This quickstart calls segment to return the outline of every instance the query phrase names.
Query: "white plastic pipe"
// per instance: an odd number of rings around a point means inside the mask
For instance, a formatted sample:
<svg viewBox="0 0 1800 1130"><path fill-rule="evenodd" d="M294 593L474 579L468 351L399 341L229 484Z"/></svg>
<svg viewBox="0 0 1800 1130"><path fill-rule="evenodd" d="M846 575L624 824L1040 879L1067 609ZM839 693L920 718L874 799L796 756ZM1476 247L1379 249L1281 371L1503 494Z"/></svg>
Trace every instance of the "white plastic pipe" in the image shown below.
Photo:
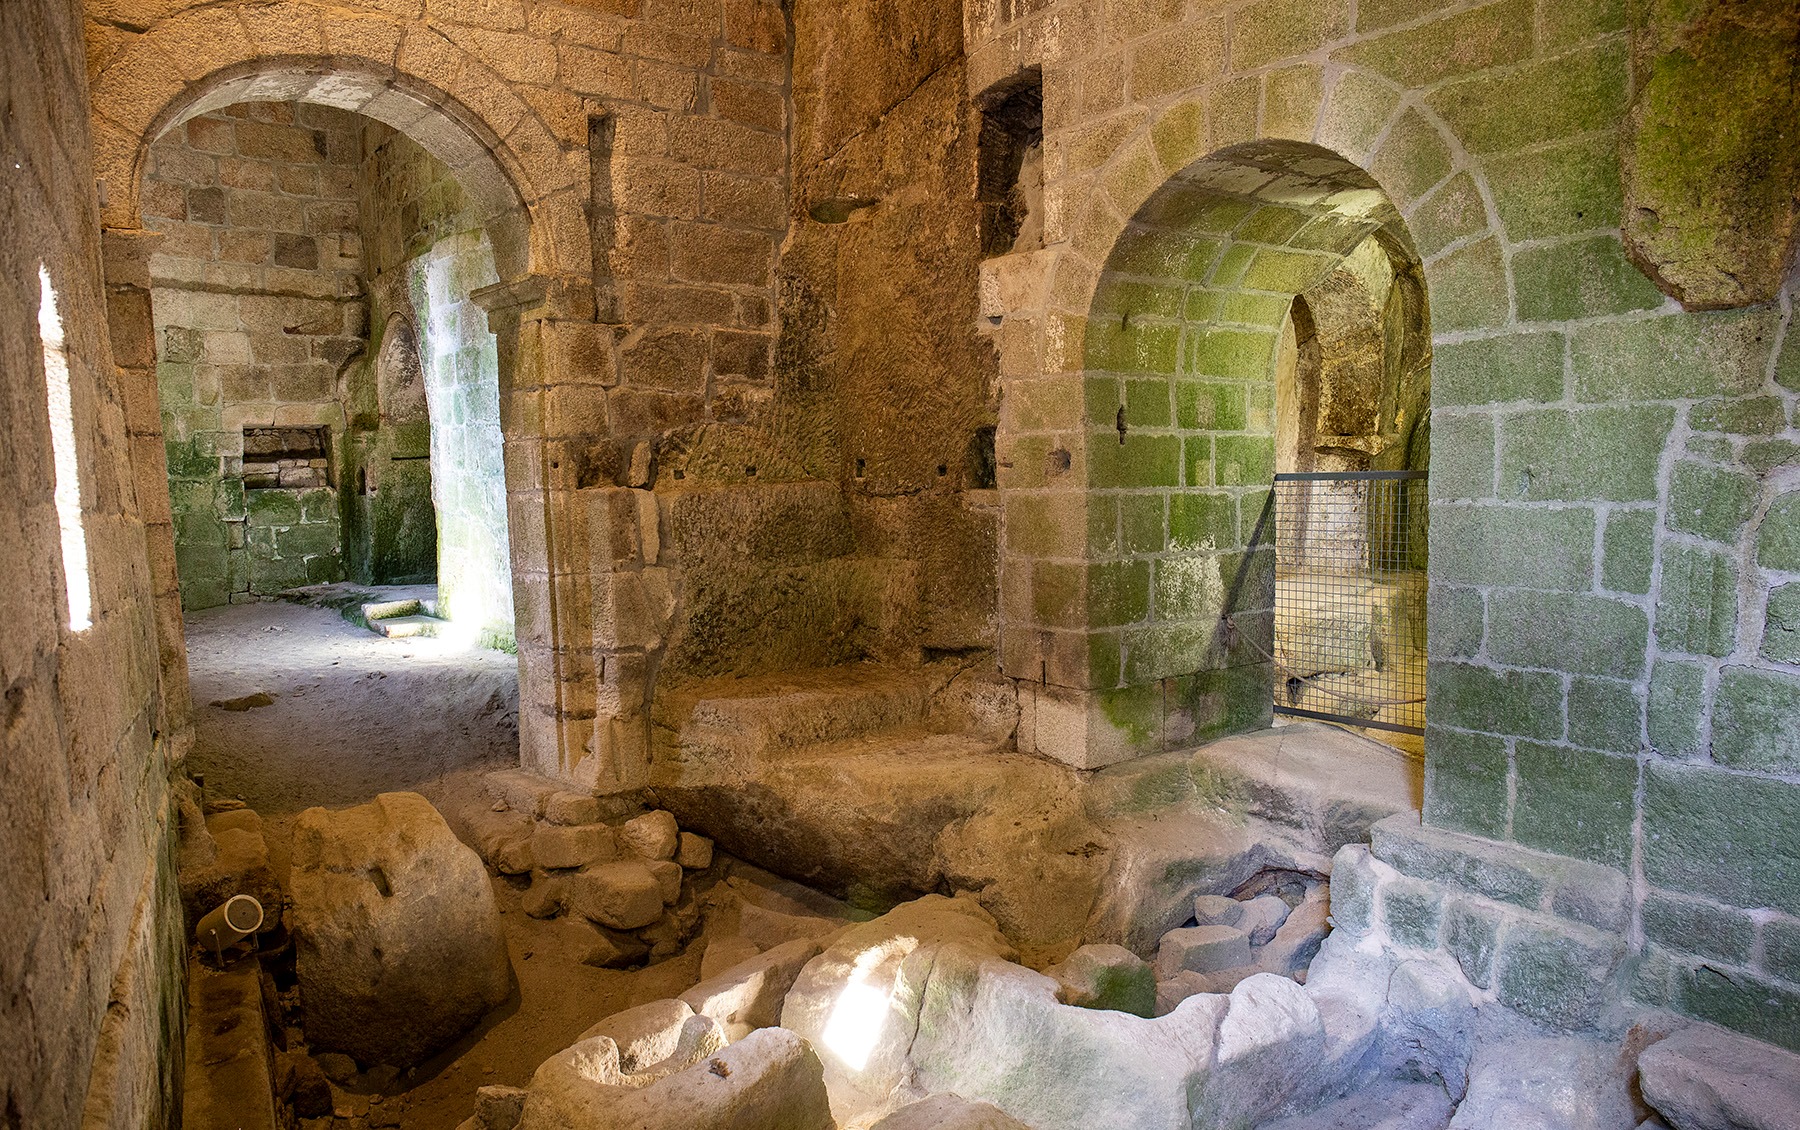
<svg viewBox="0 0 1800 1130"><path fill-rule="evenodd" d="M237 894L202 918L196 928L196 937L201 943L212 945L216 951L237 943L258 930L264 921L264 911L258 900L248 894Z"/></svg>

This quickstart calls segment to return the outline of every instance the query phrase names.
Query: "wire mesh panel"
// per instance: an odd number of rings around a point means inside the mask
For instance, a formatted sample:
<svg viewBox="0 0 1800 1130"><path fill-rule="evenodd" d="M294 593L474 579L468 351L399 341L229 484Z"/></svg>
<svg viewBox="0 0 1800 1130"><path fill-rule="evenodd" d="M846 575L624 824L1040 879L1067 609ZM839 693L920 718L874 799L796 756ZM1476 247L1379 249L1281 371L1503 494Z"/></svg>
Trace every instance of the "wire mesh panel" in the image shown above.
<svg viewBox="0 0 1800 1130"><path fill-rule="evenodd" d="M1425 686L1425 558L1426 472L1373 471L1276 474L1273 497L1276 553L1274 708L1279 713L1409 734L1423 734Z"/></svg>

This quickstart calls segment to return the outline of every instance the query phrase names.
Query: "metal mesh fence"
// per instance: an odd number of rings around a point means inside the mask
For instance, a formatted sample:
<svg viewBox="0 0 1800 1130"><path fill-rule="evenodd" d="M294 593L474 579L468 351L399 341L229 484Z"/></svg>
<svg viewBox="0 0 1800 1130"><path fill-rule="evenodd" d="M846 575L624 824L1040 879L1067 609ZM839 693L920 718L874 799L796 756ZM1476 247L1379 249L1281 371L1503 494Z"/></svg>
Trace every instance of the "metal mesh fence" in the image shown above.
<svg viewBox="0 0 1800 1130"><path fill-rule="evenodd" d="M1276 558L1274 707L1277 712L1408 734L1423 734L1425 686L1425 552L1426 472L1377 471L1276 474L1273 497Z"/></svg>

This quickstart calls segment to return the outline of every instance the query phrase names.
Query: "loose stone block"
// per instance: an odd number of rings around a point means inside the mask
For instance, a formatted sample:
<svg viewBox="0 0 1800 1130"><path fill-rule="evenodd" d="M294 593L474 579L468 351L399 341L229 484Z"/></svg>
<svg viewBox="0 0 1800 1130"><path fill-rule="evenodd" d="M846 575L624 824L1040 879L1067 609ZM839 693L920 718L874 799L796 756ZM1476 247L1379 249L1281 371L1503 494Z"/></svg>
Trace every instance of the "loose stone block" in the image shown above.
<svg viewBox="0 0 1800 1130"><path fill-rule="evenodd" d="M675 860L684 868L697 871L711 865L713 853L713 843L710 839L691 832L680 832Z"/></svg>
<svg viewBox="0 0 1800 1130"><path fill-rule="evenodd" d="M1182 971L1205 973L1252 964L1248 936L1237 928L1222 926L1199 926L1171 931L1163 936L1155 964L1159 978L1165 980Z"/></svg>
<svg viewBox="0 0 1800 1130"><path fill-rule="evenodd" d="M620 930L630 930L649 925L662 916L665 907L661 886L654 875L644 863L632 861L603 864L571 877L569 883L569 905L577 913L601 925Z"/></svg>
<svg viewBox="0 0 1800 1130"><path fill-rule="evenodd" d="M657 810L627 821L617 829L617 838L620 845L646 859L665 860L675 856L679 841L679 830L674 816L666 811Z"/></svg>
<svg viewBox="0 0 1800 1130"><path fill-rule="evenodd" d="M1238 900L1223 896L1209 895L1196 896L1194 903L1194 914L1198 925L1209 925L1238 926L1243 918L1246 904Z"/></svg>
<svg viewBox="0 0 1800 1130"><path fill-rule="evenodd" d="M1242 916L1235 926L1246 934L1252 946L1263 946L1268 944L1290 915L1290 909L1285 901L1274 895L1261 895L1244 903Z"/></svg>
<svg viewBox="0 0 1800 1130"><path fill-rule="evenodd" d="M617 853L612 829L604 824L566 826L539 824L532 837L532 855L537 866L549 870L583 867L614 858Z"/></svg>
<svg viewBox="0 0 1800 1130"><path fill-rule="evenodd" d="M580 825L597 823L601 817L599 799L590 795L559 791L549 794L544 801L543 815L548 822L558 825Z"/></svg>
<svg viewBox="0 0 1800 1130"><path fill-rule="evenodd" d="M1639 1078L1645 1100L1682 1130L1792 1130L1800 1121L1800 1057L1732 1033L1696 1026L1679 1031L1645 1050L1639 1058Z"/></svg>

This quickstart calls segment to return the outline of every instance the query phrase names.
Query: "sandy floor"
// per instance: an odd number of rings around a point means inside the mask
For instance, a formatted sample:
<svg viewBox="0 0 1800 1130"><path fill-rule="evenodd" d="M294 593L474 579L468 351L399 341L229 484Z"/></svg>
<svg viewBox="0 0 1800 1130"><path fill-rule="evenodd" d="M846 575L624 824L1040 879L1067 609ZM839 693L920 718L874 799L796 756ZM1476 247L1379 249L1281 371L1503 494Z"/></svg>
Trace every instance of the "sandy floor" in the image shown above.
<svg viewBox="0 0 1800 1130"><path fill-rule="evenodd" d="M513 656L493 651L467 651L434 639L389 640L348 623L331 610L267 602L190 613L186 628L198 735L188 768L205 775L208 798L239 798L263 816L272 862L285 879L291 821L305 807L355 805L385 790L412 790L429 797L456 827L460 812L480 798L483 773L517 763L517 665ZM339 1118L307 1125L345 1130L397 1124L405 1130L450 1130L471 1114L475 1089L486 1084L524 1085L538 1064L599 1019L639 1003L677 995L696 982L702 944L692 945L686 955L640 971L622 972L586 967L577 960L592 942L592 930L580 920L535 921L522 913L515 883L494 879L519 990L479 1028L380 1095L357 1085L338 1093ZM269 696L269 704L229 710L219 705L259 694Z"/></svg>

